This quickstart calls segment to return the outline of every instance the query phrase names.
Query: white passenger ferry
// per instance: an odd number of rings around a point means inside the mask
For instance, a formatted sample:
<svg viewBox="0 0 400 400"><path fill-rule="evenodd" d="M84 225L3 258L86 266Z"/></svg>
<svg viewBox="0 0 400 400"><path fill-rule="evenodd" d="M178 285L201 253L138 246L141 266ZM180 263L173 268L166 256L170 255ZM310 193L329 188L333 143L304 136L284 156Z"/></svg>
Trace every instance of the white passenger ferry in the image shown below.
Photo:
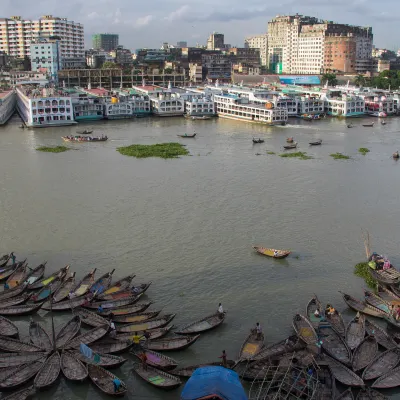
<svg viewBox="0 0 400 400"><path fill-rule="evenodd" d="M11 90L8 91L0 92L0 125L2 125L6 123L12 115L14 113L16 104L16 95L15 91Z"/></svg>

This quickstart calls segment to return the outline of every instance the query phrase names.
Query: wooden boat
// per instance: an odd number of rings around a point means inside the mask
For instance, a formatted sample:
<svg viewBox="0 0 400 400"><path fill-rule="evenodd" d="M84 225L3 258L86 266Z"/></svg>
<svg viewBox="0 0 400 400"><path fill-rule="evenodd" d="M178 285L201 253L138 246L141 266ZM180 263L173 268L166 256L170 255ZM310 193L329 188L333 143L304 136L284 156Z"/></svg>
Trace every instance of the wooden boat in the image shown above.
<svg viewBox="0 0 400 400"><path fill-rule="evenodd" d="M332 314L325 312L325 318L332 326L335 330L337 332L342 336L344 337L345 335L345 324L341 314L335 309L335 312Z"/></svg>
<svg viewBox="0 0 400 400"><path fill-rule="evenodd" d="M352 361L352 369L356 372L364 368L369 365L376 356L378 351L378 344L376 338L373 336L367 336L359 345L354 351Z"/></svg>
<svg viewBox="0 0 400 400"><path fill-rule="evenodd" d="M172 358L169 357L157 352L147 349L142 350L144 351L131 351L132 354L140 360L141 360L141 356L143 352L145 353L147 358L146 363L151 366L165 371L169 371L174 369L178 366L178 362Z"/></svg>
<svg viewBox="0 0 400 400"><path fill-rule="evenodd" d="M329 367L321 365L317 371L318 383L319 383L318 388L318 392L317 399L334 399L336 394L336 382L331 371Z"/></svg>
<svg viewBox="0 0 400 400"><path fill-rule="evenodd" d="M259 144L264 143L264 140L259 138L260 139L256 139L254 137L252 140L253 144Z"/></svg>
<svg viewBox="0 0 400 400"><path fill-rule="evenodd" d="M149 302L140 303L133 305L129 305L125 307L110 309L106 310L102 313L98 313L98 315L102 316L107 317L111 314L114 316L121 316L128 315L137 314L146 310L152 303L151 301L147 301Z"/></svg>
<svg viewBox="0 0 400 400"><path fill-rule="evenodd" d="M40 390L49 387L54 384L59 376L61 367L61 359L59 353L56 351L49 357L43 365L36 376L34 382L35 387Z"/></svg>
<svg viewBox="0 0 400 400"><path fill-rule="evenodd" d="M366 329L366 333L369 335L373 335L377 341L379 345L387 349L392 349L397 347L397 345L393 338L381 327L366 319L365 323Z"/></svg>
<svg viewBox="0 0 400 400"><path fill-rule="evenodd" d="M283 146L283 147L285 150L296 149L298 144L296 143L298 142L293 142L295 143L291 144Z"/></svg>
<svg viewBox="0 0 400 400"><path fill-rule="evenodd" d="M45 269L47 262L44 262L30 272L27 276L25 280L25 283L29 285L33 284L42 278L44 274Z"/></svg>
<svg viewBox="0 0 400 400"><path fill-rule="evenodd" d="M14 297L1 301L1 308L6 308L10 306L18 305L26 303L30 298L31 296L31 294L22 294L24 295Z"/></svg>
<svg viewBox="0 0 400 400"><path fill-rule="evenodd" d="M73 290L74 295L78 297L81 296L85 295L88 291L91 285L93 284L94 280L94 275L96 271L96 268L93 270L84 277L76 286Z"/></svg>
<svg viewBox="0 0 400 400"><path fill-rule="evenodd" d="M43 303L39 303L41 304L23 304L12 306L6 307L8 308L0 308L0 315L6 315L8 316L13 315L11 316L24 315L33 314L35 313L42 307Z"/></svg>
<svg viewBox="0 0 400 400"><path fill-rule="evenodd" d="M4 336L0 336L0 349L4 351L11 352L41 352L44 350L43 349L33 344L15 339Z"/></svg>
<svg viewBox="0 0 400 400"><path fill-rule="evenodd" d="M61 279L66 275L68 271L70 266L68 265L67 265L51 275L40 280L30 285L28 285L28 290L34 290L41 289L46 286L50 285L57 277L60 277Z"/></svg>
<svg viewBox="0 0 400 400"><path fill-rule="evenodd" d="M398 367L386 373L381 376L373 383L371 387L374 388L385 389L392 388L400 386L400 367Z"/></svg>
<svg viewBox="0 0 400 400"><path fill-rule="evenodd" d="M293 143L294 142L294 138L292 137L288 138L286 138L286 142L289 143Z"/></svg>
<svg viewBox="0 0 400 400"><path fill-rule="evenodd" d="M84 130L82 131L78 131L75 133L80 134L89 134L93 133L93 130Z"/></svg>
<svg viewBox="0 0 400 400"><path fill-rule="evenodd" d="M343 298L347 305L354 310L362 313L376 317L383 318L383 317L386 313L370 305L365 302L362 302L356 299L349 295L342 293L343 294Z"/></svg>
<svg viewBox="0 0 400 400"><path fill-rule="evenodd" d="M82 322L83 323L92 327L97 327L101 326L110 325L109 321L93 312L83 309L79 309L81 310L78 310L77 314L80 318Z"/></svg>
<svg viewBox="0 0 400 400"><path fill-rule="evenodd" d="M393 153L392 157L394 158L392 159L399 159L400 157L400 155L398 151L394 153Z"/></svg>
<svg viewBox="0 0 400 400"><path fill-rule="evenodd" d="M256 356L264 347L264 333L257 334L256 330L252 329L248 336L247 336L240 349L238 359L240 361L249 360Z"/></svg>
<svg viewBox="0 0 400 400"><path fill-rule="evenodd" d="M180 135L176 135L179 137L184 138L194 138L196 137L196 133L191 134L187 135L189 134Z"/></svg>
<svg viewBox="0 0 400 400"><path fill-rule="evenodd" d="M19 390L5 397L2 397L2 400L25 400L32 397L35 393L36 390L34 386L33 385Z"/></svg>
<svg viewBox="0 0 400 400"><path fill-rule="evenodd" d="M97 295L102 293L111 286L112 276L115 270L114 268L112 271L107 273L103 275L94 282L89 289L89 292Z"/></svg>
<svg viewBox="0 0 400 400"><path fill-rule="evenodd" d="M343 384L347 386L362 387L364 386L364 381L356 374L338 361L324 354L323 358L326 362L330 369L335 379Z"/></svg>
<svg viewBox="0 0 400 400"><path fill-rule="evenodd" d="M362 124L363 127L373 127L374 126L374 122L370 123Z"/></svg>
<svg viewBox="0 0 400 400"><path fill-rule="evenodd" d="M7 266L8 261L11 259L11 255L10 254L7 254L3 255L0 259L0 269Z"/></svg>
<svg viewBox="0 0 400 400"><path fill-rule="evenodd" d="M68 142L74 142L81 143L86 142L84 143L100 142L104 142L108 140L108 138L107 136L99 137L92 137L68 136L62 136L63 141Z"/></svg>
<svg viewBox="0 0 400 400"><path fill-rule="evenodd" d="M75 272L73 272L69 277L63 280L59 288L55 291L54 290L52 298L53 304L57 303L67 299L69 294L75 286Z"/></svg>
<svg viewBox="0 0 400 400"><path fill-rule="evenodd" d="M147 349L151 350L160 351L173 351L182 350L187 348L196 342L200 335L195 335L193 336L180 336L168 338L163 338L154 340L150 340L147 345Z"/></svg>
<svg viewBox="0 0 400 400"><path fill-rule="evenodd" d="M7 286L8 285L9 289L16 288L14 287L18 286L24 282L27 275L27 264L25 259L25 262L16 268L12 274L9 277L6 282Z"/></svg>
<svg viewBox="0 0 400 400"><path fill-rule="evenodd" d="M64 347L65 348L70 349L79 348L80 344L82 343L88 345L100 339L107 334L109 328L108 324L103 326L94 328L84 333L69 341Z"/></svg>
<svg viewBox="0 0 400 400"><path fill-rule="evenodd" d="M399 282L399 273L396 269L392 267L385 270L375 270L371 268L370 267L369 272L373 279L377 281L382 284L389 285L397 285Z"/></svg>
<svg viewBox="0 0 400 400"><path fill-rule="evenodd" d="M78 351L71 351L70 353L76 358L83 362L87 364L94 364L107 369L117 368L123 365L127 360L119 356L109 354L97 353L101 360L95 363L92 359L89 359L83 355Z"/></svg>
<svg viewBox="0 0 400 400"><path fill-rule="evenodd" d="M150 335L149 339L152 340L160 338L165 336L172 330L173 326L173 325L168 326L163 328L153 329L147 331ZM117 334L116 339L119 340L133 340L134 333L119 333L121 334ZM142 336L144 333L144 331L137 331L138 335Z"/></svg>
<svg viewBox="0 0 400 400"><path fill-rule="evenodd" d="M109 339L102 339L91 344L90 347L95 353L114 354L122 353L128 351L133 345L133 341L125 341Z"/></svg>
<svg viewBox="0 0 400 400"><path fill-rule="evenodd" d="M110 287L105 290L101 294L97 294L97 297L102 298L107 295L123 291L129 287L132 281L135 276L134 274L128 276L121 279L114 283Z"/></svg>
<svg viewBox="0 0 400 400"><path fill-rule="evenodd" d="M0 316L0 333L2 336L13 337L17 337L19 332L17 326L8 319Z"/></svg>
<svg viewBox="0 0 400 400"><path fill-rule="evenodd" d="M149 383L154 386L161 389L168 390L174 389L180 386L182 382L179 378L173 375L167 373L158 369L152 367L148 365L144 368L142 364L136 362L133 366L133 370L142 378Z"/></svg>
<svg viewBox="0 0 400 400"><path fill-rule="evenodd" d="M0 391L4 391L11 390L15 389L23 385L34 377L42 367L45 360L45 357L40 360L14 367L9 369L9 373L6 377L2 377L0 381Z"/></svg>
<svg viewBox="0 0 400 400"><path fill-rule="evenodd" d="M133 295L131 290L129 289L130 290L125 290L118 292L105 295L99 296L99 301L111 301L120 300L124 299L129 298ZM141 297L140 293L137 297Z"/></svg>
<svg viewBox="0 0 400 400"><path fill-rule="evenodd" d="M98 309L101 305L101 308L106 309L120 308L120 307L136 303L138 301L138 297L130 295L132 296L124 298L123 299L107 301L107 300L96 302L94 302L84 305L84 307L92 309Z"/></svg>
<svg viewBox="0 0 400 400"><path fill-rule="evenodd" d="M0 368L8 368L18 366L36 361L42 359L46 356L46 352L22 352L10 353L2 352L0 355Z"/></svg>
<svg viewBox="0 0 400 400"><path fill-rule="evenodd" d="M343 338L329 323L325 322L321 322L319 329L319 338L322 343L321 346L326 353L343 364L351 366L352 355L351 351Z"/></svg>
<svg viewBox="0 0 400 400"><path fill-rule="evenodd" d="M365 300L367 303L383 311L387 314L389 315L390 314L390 310L389 305L386 301L381 298L373 293L367 290L364 290Z"/></svg>
<svg viewBox="0 0 400 400"><path fill-rule="evenodd" d="M132 285L130 288L131 294L137 296L141 295L141 294L145 293L152 283L152 281L150 281L150 282L137 285L137 286Z"/></svg>
<svg viewBox="0 0 400 400"><path fill-rule="evenodd" d="M52 308L49 301L48 301L42 306L43 310L50 311L51 308L53 312L54 311L62 311L75 309L75 308L83 306L84 304L88 302L88 301L85 296L79 296L81 297L77 297L70 299L61 301L52 305Z"/></svg>
<svg viewBox="0 0 400 400"><path fill-rule="evenodd" d="M1 282L7 279L12 275L15 270L15 266L7 266L0 269L0 282Z"/></svg>
<svg viewBox="0 0 400 400"><path fill-rule="evenodd" d="M121 323L135 323L144 322L153 319L158 316L161 311L160 309L160 311L156 311L143 313L142 314L130 315L114 317L112 318L114 322Z"/></svg>
<svg viewBox="0 0 400 400"><path fill-rule="evenodd" d="M88 369L81 361L74 357L71 353L63 351L61 357L61 369L63 373L67 380L75 381L79 381L81 382L85 380L88 376Z"/></svg>
<svg viewBox="0 0 400 400"><path fill-rule="evenodd" d="M190 334L195 334L207 331L217 327L222 324L226 316L226 311L222 314L217 312L213 314L181 327L174 333L179 334L185 335Z"/></svg>
<svg viewBox="0 0 400 400"><path fill-rule="evenodd" d="M123 396L127 393L127 388L124 382L115 375L103 368L92 364L88 364L88 370L89 376L93 383L103 392L109 395L114 396ZM115 393L113 381L117 378L121 383L119 391Z"/></svg>
<svg viewBox="0 0 400 400"><path fill-rule="evenodd" d="M204 367L213 366L222 366L222 362L211 362L209 363L208 363L193 365L170 371L170 373L176 376L187 378L190 378L196 369ZM231 368L235 366L236 362L232 360L227 360L227 368Z"/></svg>
<svg viewBox="0 0 400 400"><path fill-rule="evenodd" d="M388 350L383 353L377 355L377 357L373 360L371 362L365 369L362 375L362 379L366 380L370 380L375 379L387 373L393 369L400 361L400 355L397 349L391 349L393 350Z"/></svg>
<svg viewBox="0 0 400 400"><path fill-rule="evenodd" d="M323 315L323 311L322 306L318 298L314 294L314 296L308 303L306 309L306 314L314 329L317 329L321 321L321 319ZM315 314L315 313L317 309L318 310L319 314L318 318Z"/></svg>
<svg viewBox="0 0 400 400"><path fill-rule="evenodd" d="M253 246L253 250L254 248L259 254L278 259L282 259L287 257L291 252L292 251L286 250L280 250L262 247L260 246Z"/></svg>
<svg viewBox="0 0 400 400"><path fill-rule="evenodd" d="M59 287L61 286L62 282L62 278L60 277L56 277L51 283L43 287L39 292L34 294L31 299L34 302L43 302L47 300L51 295L52 293L56 292Z"/></svg>
<svg viewBox="0 0 400 400"><path fill-rule="evenodd" d="M365 336L365 316L358 312L355 317L351 320L346 329L345 337L347 344L351 350L354 350L363 340Z"/></svg>
<svg viewBox="0 0 400 400"><path fill-rule="evenodd" d="M123 333L136 332L159 328L161 328L169 324L175 316L175 314L167 314L162 317L159 317L152 320L141 323L125 325L118 327L117 326L117 331Z"/></svg>
<svg viewBox="0 0 400 400"><path fill-rule="evenodd" d="M8 299L18 296L24 292L27 288L27 285L22 284L12 289L9 289L4 291L0 293L0 303L5 300Z"/></svg>
<svg viewBox="0 0 400 400"><path fill-rule="evenodd" d="M31 342L44 350L50 351L53 347L53 343L49 335L39 322L37 322L32 320L30 321L29 330L29 334Z"/></svg>
<svg viewBox="0 0 400 400"><path fill-rule="evenodd" d="M193 120L210 120L211 118L212 117L208 116L202 115L204 116L191 116L190 118Z"/></svg>
<svg viewBox="0 0 400 400"><path fill-rule="evenodd" d="M314 345L318 342L318 337L314 328L309 320L300 314L296 314L293 319L293 326L296 333L306 344L310 345Z"/></svg>
<svg viewBox="0 0 400 400"><path fill-rule="evenodd" d="M309 142L310 147L311 146L323 145L322 144L322 139L320 139L315 141Z"/></svg>
<svg viewBox="0 0 400 400"><path fill-rule="evenodd" d="M266 359L270 359L278 357L283 354L288 353L294 352L294 351L303 349L305 347L305 343L296 335L293 335L288 337L288 338L274 344L263 349L251 359L257 361Z"/></svg>
<svg viewBox="0 0 400 400"><path fill-rule="evenodd" d="M380 393L370 388L365 388L361 389L356 398L356 400L387 400L387 397Z"/></svg>
<svg viewBox="0 0 400 400"><path fill-rule="evenodd" d="M348 388L348 389L341 393L335 400L354 400L354 397L351 388Z"/></svg>
<svg viewBox="0 0 400 400"><path fill-rule="evenodd" d="M65 324L61 329L56 336L56 346L57 348L61 348L63 347L70 341L79 333L81 325L81 321L79 317L80 316L75 316Z"/></svg>
<svg viewBox="0 0 400 400"><path fill-rule="evenodd" d="M387 323L394 327L398 329L400 329L400 321L398 321L392 316L385 316L384 318Z"/></svg>

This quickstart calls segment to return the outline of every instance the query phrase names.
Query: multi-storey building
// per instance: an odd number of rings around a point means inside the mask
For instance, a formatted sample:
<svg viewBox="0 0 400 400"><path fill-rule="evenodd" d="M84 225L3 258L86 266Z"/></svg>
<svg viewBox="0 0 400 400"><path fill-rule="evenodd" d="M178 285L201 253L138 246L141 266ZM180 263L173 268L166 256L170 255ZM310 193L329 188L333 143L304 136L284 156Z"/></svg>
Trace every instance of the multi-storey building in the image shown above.
<svg viewBox="0 0 400 400"><path fill-rule="evenodd" d="M62 69L62 61L60 49L60 42L56 39L52 40L48 39L40 39L31 43L30 51L31 55L31 71L41 71L45 70L48 76L52 81L57 82L58 78L58 71Z"/></svg>
<svg viewBox="0 0 400 400"><path fill-rule="evenodd" d="M119 44L119 35L117 34L96 34L92 35L92 43L93 49L98 50L103 50L107 52L109 52L117 48Z"/></svg>
<svg viewBox="0 0 400 400"><path fill-rule="evenodd" d="M225 47L224 40L224 34L214 32L214 33L210 35L207 41L207 50L211 50L222 49Z"/></svg>
<svg viewBox="0 0 400 400"><path fill-rule="evenodd" d="M213 81L217 80L224 81L228 81L231 79L232 63L229 56L219 53L215 53L210 52L202 55L202 62L204 74L208 80Z"/></svg>
<svg viewBox="0 0 400 400"><path fill-rule="evenodd" d="M31 55L31 42L41 37L48 38L52 36L56 36L60 38L60 44L61 56L63 59L72 58L84 58L84 30L82 25L73 21L69 21L65 18L55 17L48 15L36 20L24 20L18 16L0 19L0 51L3 51L9 55L18 58L23 58Z"/></svg>
<svg viewBox="0 0 400 400"><path fill-rule="evenodd" d="M258 49L260 53L260 58L262 67L263 66L267 66L268 54L268 35L266 34L262 34L260 35L251 36L246 38L245 39L245 47L249 48Z"/></svg>

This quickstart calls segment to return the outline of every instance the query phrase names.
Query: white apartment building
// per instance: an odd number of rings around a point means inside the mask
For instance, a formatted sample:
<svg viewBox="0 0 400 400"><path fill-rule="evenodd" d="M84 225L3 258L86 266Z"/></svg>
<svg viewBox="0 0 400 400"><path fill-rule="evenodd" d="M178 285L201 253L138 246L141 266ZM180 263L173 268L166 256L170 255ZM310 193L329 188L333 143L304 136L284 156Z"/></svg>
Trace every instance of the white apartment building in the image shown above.
<svg viewBox="0 0 400 400"><path fill-rule="evenodd" d="M84 58L84 29L82 24L73 21L69 21L65 18L54 17L50 14L36 20L25 20L18 16L14 16L10 18L0 18L0 50L11 56L19 58L23 58L31 55L30 48L31 42L37 40L41 37L48 38L52 36L56 36L60 37L60 42L61 56L63 59L74 58Z"/></svg>
<svg viewBox="0 0 400 400"><path fill-rule="evenodd" d="M245 42L244 46L247 48L254 48L259 49L260 53L261 65L263 66L267 66L268 62L268 35L266 34L262 34L258 35L252 36L245 38Z"/></svg>

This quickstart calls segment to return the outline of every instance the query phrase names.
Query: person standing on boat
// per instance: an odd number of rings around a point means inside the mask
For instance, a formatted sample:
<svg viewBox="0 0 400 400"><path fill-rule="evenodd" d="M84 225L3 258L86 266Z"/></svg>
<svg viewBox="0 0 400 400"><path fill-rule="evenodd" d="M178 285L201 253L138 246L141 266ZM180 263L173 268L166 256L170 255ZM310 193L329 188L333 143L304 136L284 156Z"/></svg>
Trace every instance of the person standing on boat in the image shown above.
<svg viewBox="0 0 400 400"><path fill-rule="evenodd" d="M133 345L134 349L137 351L141 350L142 348L141 343L140 345L140 340L141 340L143 336L139 336L137 331L132 338L134 344Z"/></svg>
<svg viewBox="0 0 400 400"><path fill-rule="evenodd" d="M15 265L16 257L14 253L15 252L11 252L10 256L12 260L12 264L13 266Z"/></svg>
<svg viewBox="0 0 400 400"><path fill-rule="evenodd" d="M223 350L222 353L222 355L218 358L222 359L222 366L226 368L227 368L227 355L225 350Z"/></svg>
<svg viewBox="0 0 400 400"><path fill-rule="evenodd" d="M115 339L117 334L115 325L111 318L110 319L110 330L111 328L110 337L113 337L111 338Z"/></svg>
<svg viewBox="0 0 400 400"><path fill-rule="evenodd" d="M257 340L261 340L262 330L261 326L259 322L257 322L256 325L255 330L257 334Z"/></svg>
<svg viewBox="0 0 400 400"><path fill-rule="evenodd" d="M146 351L143 351L140 356L140 358L142 362L142 368L145 370L147 370L147 356L145 352Z"/></svg>
<svg viewBox="0 0 400 400"><path fill-rule="evenodd" d="M220 319L223 319L224 315L224 311L223 308L222 303L219 303L218 310L219 315Z"/></svg>
<svg viewBox="0 0 400 400"><path fill-rule="evenodd" d="M144 330L143 336L145 339L143 345L143 347L147 348L149 341L151 337L151 334L146 330L145 332Z"/></svg>

